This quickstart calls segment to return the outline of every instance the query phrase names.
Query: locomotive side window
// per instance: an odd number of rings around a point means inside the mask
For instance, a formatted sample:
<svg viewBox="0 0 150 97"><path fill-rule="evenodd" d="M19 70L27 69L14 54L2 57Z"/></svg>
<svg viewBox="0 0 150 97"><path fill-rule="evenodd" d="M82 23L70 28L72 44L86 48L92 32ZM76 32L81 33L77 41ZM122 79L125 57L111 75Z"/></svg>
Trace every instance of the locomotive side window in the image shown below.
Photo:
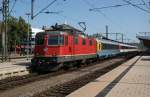
<svg viewBox="0 0 150 97"><path fill-rule="evenodd" d="M93 45L93 43L91 39L90 41L90 45Z"/></svg>
<svg viewBox="0 0 150 97"><path fill-rule="evenodd" d="M58 45L64 45L64 36L59 36L59 40L58 38L59 42Z"/></svg>
<svg viewBox="0 0 150 97"><path fill-rule="evenodd" d="M64 37L62 36L55 35L57 36L49 36L48 41L48 45L63 45L64 43Z"/></svg>
<svg viewBox="0 0 150 97"><path fill-rule="evenodd" d="M38 45L43 45L44 43L44 36L43 35L39 35L37 36L36 36L35 40L35 44Z"/></svg>
<svg viewBox="0 0 150 97"><path fill-rule="evenodd" d="M86 41L83 37L82 41L82 45L85 45L86 43Z"/></svg>
<svg viewBox="0 0 150 97"><path fill-rule="evenodd" d="M74 39L74 44L78 44L78 36L75 36Z"/></svg>
<svg viewBox="0 0 150 97"><path fill-rule="evenodd" d="M49 36L48 41L48 45L58 45L58 36Z"/></svg>
<svg viewBox="0 0 150 97"><path fill-rule="evenodd" d="M65 44L68 45L68 36L66 36L65 39Z"/></svg>

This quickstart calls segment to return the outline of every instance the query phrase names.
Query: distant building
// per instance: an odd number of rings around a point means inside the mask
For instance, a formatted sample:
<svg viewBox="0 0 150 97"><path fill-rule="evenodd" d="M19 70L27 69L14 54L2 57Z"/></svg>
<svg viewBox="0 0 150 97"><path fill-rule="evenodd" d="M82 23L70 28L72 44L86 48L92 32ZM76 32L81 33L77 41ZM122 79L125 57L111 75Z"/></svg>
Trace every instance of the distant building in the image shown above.
<svg viewBox="0 0 150 97"><path fill-rule="evenodd" d="M144 50L149 50L150 52L150 32L143 32L138 35L137 34L137 38L140 40L141 46L141 48Z"/></svg>

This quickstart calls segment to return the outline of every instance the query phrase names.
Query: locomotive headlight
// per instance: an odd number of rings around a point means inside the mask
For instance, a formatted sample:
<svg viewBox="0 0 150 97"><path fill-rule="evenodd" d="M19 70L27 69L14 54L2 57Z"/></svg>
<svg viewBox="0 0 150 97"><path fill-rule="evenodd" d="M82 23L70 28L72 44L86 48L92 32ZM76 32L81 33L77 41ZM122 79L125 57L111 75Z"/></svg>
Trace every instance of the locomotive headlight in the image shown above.
<svg viewBox="0 0 150 97"><path fill-rule="evenodd" d="M49 51L48 50L48 48L46 47L42 50L45 52Z"/></svg>

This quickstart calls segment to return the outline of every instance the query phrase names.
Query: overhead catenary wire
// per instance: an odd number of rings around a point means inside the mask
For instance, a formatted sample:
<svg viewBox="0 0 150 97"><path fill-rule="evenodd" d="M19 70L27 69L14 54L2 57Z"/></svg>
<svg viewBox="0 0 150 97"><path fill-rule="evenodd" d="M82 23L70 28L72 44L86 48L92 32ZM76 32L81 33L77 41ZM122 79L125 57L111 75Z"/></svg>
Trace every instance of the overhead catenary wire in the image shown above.
<svg viewBox="0 0 150 97"><path fill-rule="evenodd" d="M49 7L54 4L57 0L54 0L51 2L45 7L38 12L34 15L33 14L33 18L37 16L41 13L43 12Z"/></svg>
<svg viewBox="0 0 150 97"><path fill-rule="evenodd" d="M141 0L145 5L147 9L150 9L146 2L143 0Z"/></svg>
<svg viewBox="0 0 150 97"><path fill-rule="evenodd" d="M150 0L149 0L148 4L149 2L149 9L150 7Z"/></svg>
<svg viewBox="0 0 150 97"><path fill-rule="evenodd" d="M125 2L133 6L134 7L139 9L147 13L150 13L150 11L138 6L139 5L134 4L129 1L125 0L122 0Z"/></svg>
<svg viewBox="0 0 150 97"><path fill-rule="evenodd" d="M89 11L93 11L98 12L107 20L109 20L111 23L116 24L108 17L100 10L90 10L89 8ZM91 7L91 9L95 8L95 6L90 3L86 0L83 0L87 5Z"/></svg>
<svg viewBox="0 0 150 97"><path fill-rule="evenodd" d="M106 6L98 8L95 8L89 9L90 11L94 10L98 10L108 8L115 7L119 7L127 5L130 5L128 4L118 4L116 5Z"/></svg>
<svg viewBox="0 0 150 97"><path fill-rule="evenodd" d="M93 8L88 10L92 11L95 10L99 10L104 9L116 7L114 8L119 7L130 5L131 4L118 4L116 5L106 6L98 8ZM145 3L141 3L143 4L135 4L138 5L145 5Z"/></svg>
<svg viewBox="0 0 150 97"><path fill-rule="evenodd" d="M17 0L15 0L9 13L9 16L13 10L14 9L17 2Z"/></svg>
<svg viewBox="0 0 150 97"><path fill-rule="evenodd" d="M81 0L83 1L89 6L93 8L95 8L95 6L90 3L86 0ZM99 12L102 16L106 18L106 19L111 21L102 11L98 10L97 12Z"/></svg>
<svg viewBox="0 0 150 97"><path fill-rule="evenodd" d="M145 4L146 4L144 0L140 0Z"/></svg>
<svg viewBox="0 0 150 97"><path fill-rule="evenodd" d="M111 20L113 19L111 19L107 16L100 10L93 10L94 12L98 12L99 13L108 21L115 25L117 25L117 27L120 27L121 30L122 28L119 24L115 23L113 23L115 22ZM88 1L86 0L81 0L84 1L89 7L90 5L91 9L96 7ZM90 8L89 11L91 11ZM127 30L127 32L128 32L128 31Z"/></svg>
<svg viewBox="0 0 150 97"><path fill-rule="evenodd" d="M101 14L106 20L114 24L116 24L108 17L100 10L95 10L95 12L97 12ZM85 5L86 3L89 7L94 8L96 7L87 0L81 0L85 2ZM89 11L90 11L90 10L89 9Z"/></svg>
<svg viewBox="0 0 150 97"><path fill-rule="evenodd" d="M123 28L121 25L116 22L115 22L111 19L108 17L107 18L107 14L106 16L101 10L90 10L89 8L89 11L92 11L100 13L103 17L104 16L105 19L107 20L121 29L123 29L127 32L130 32L128 30ZM87 0L81 0L83 1L89 6L92 8L90 9L97 8ZM139 5L144 5L142 3L140 4L136 4ZM126 5L130 5L128 4L122 4L125 6ZM120 6L121 4L120 5L118 4L117 6ZM123 35L125 35L124 33ZM130 1L131 1L132 0L130 0Z"/></svg>
<svg viewBox="0 0 150 97"><path fill-rule="evenodd" d="M149 0L148 5L150 9L150 0Z"/></svg>

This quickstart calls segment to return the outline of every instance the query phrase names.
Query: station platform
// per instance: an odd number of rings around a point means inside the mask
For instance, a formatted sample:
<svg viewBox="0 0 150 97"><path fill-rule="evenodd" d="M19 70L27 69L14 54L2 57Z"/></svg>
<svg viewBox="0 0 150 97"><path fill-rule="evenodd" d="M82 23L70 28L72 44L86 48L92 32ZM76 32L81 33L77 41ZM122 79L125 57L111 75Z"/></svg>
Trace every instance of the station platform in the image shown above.
<svg viewBox="0 0 150 97"><path fill-rule="evenodd" d="M142 55L144 56L137 56L124 63L118 67L100 77L84 86L68 95L66 96L69 97L150 97L150 56L146 56Z"/></svg>
<svg viewBox="0 0 150 97"><path fill-rule="evenodd" d="M31 59L30 57L27 61L27 58L22 58L20 59L12 59L9 61L5 62L1 62L0 65L0 80L8 77L19 76L29 74L29 72L28 68L30 64Z"/></svg>

